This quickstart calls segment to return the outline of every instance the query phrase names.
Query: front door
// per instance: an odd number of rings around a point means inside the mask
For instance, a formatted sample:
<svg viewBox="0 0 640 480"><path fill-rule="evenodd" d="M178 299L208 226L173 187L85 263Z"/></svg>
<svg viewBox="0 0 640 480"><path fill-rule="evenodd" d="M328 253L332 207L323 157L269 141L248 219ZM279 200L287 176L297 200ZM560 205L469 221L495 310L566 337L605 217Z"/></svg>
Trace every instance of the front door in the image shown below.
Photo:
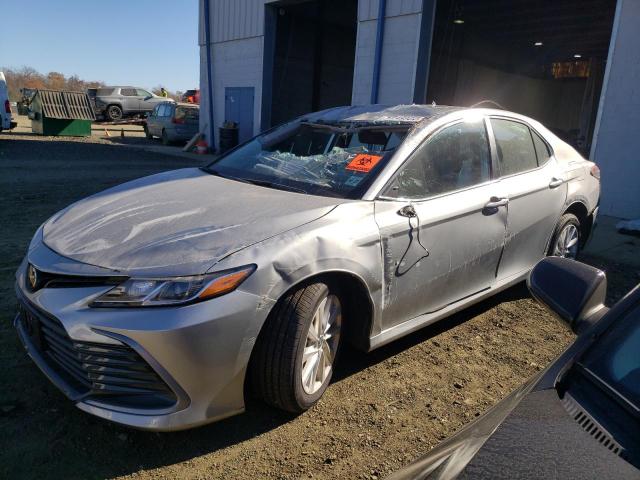
<svg viewBox="0 0 640 480"><path fill-rule="evenodd" d="M375 203L375 216L382 237L384 262L384 295L383 328L388 328L423 314L435 312L464 298L491 287L494 283L504 240L507 214L503 199L497 197L497 181L492 180L490 151L484 119L473 122L461 122L447 126L431 135L405 163Z"/></svg>
<svg viewBox="0 0 640 480"><path fill-rule="evenodd" d="M163 100L155 98L150 92L143 89L137 88L136 90L138 101L138 107L141 112L148 112L152 110L158 102Z"/></svg>
<svg viewBox="0 0 640 480"><path fill-rule="evenodd" d="M504 251L498 272L498 276L500 280L520 275L533 267L546 253L548 243L566 201L567 191L566 179L550 148L540 135L523 123L504 118L491 118L490 122L494 135L501 179L499 183L502 196L508 198L508 220Z"/></svg>
<svg viewBox="0 0 640 480"><path fill-rule="evenodd" d="M157 135L157 128L159 108L162 106L156 106L147 118L146 123L148 132L152 135Z"/></svg>

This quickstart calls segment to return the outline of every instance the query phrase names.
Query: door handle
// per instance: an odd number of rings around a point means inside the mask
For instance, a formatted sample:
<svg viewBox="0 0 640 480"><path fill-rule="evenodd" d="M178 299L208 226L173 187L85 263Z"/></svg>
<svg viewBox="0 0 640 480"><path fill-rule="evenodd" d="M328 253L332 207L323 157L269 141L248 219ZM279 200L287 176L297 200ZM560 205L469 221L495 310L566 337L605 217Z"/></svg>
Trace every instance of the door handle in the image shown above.
<svg viewBox="0 0 640 480"><path fill-rule="evenodd" d="M497 207L507 206L509 202L509 198L505 198L491 197L490 201L485 205L485 208L488 209L499 208Z"/></svg>
<svg viewBox="0 0 640 480"><path fill-rule="evenodd" d="M549 188L553 189L558 187L564 183L564 181L565 180L554 177L550 182L549 184Z"/></svg>
<svg viewBox="0 0 640 480"><path fill-rule="evenodd" d="M417 214L413 205L407 205L403 207L397 212L398 215L406 217L411 218L417 217Z"/></svg>

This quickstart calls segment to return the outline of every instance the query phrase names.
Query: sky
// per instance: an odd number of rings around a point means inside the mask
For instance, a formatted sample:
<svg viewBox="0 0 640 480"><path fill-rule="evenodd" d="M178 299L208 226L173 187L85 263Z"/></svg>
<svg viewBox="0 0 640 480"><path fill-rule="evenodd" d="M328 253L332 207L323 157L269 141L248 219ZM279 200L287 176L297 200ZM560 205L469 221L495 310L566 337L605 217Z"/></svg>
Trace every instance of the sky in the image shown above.
<svg viewBox="0 0 640 480"><path fill-rule="evenodd" d="M86 81L101 81L113 85L130 85L150 89L160 85L172 91L197 88L199 81L199 57L197 39L198 17L198 0L20 0L1 2L0 49L0 67L16 68L29 66L44 74L55 70L67 76L75 74Z"/></svg>

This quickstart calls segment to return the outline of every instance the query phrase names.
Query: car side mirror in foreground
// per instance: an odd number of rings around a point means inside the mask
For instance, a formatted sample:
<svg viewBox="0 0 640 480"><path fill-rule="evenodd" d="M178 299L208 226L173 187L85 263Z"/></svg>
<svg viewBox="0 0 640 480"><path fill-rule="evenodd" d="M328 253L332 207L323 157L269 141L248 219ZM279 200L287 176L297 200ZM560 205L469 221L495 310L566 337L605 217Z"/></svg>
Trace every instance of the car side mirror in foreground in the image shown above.
<svg viewBox="0 0 640 480"><path fill-rule="evenodd" d="M573 332L579 334L595 322L603 311L607 287L606 276L604 272L588 265L573 260L557 257L547 257L540 261L531 271L528 281L528 287L533 297L570 325Z"/></svg>

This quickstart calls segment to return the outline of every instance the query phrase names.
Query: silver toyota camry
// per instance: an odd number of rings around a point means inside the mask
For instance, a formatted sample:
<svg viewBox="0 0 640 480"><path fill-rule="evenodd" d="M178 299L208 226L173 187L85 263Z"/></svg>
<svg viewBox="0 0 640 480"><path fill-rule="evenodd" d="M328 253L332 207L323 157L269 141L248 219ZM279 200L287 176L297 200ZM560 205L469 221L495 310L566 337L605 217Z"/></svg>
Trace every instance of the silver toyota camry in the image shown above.
<svg viewBox="0 0 640 480"><path fill-rule="evenodd" d="M33 362L82 410L117 423L150 430L180 430L243 412L246 395L252 394L281 409L300 413L314 405L329 386L338 350L346 341L368 351L432 323L523 280L535 263L546 255L576 257L594 225L599 197L599 170L541 124L529 118L499 110L404 105L343 107L308 115L263 133L202 168L180 169L136 180L81 200L53 216L38 229L15 278L19 309L14 324Z"/></svg>

